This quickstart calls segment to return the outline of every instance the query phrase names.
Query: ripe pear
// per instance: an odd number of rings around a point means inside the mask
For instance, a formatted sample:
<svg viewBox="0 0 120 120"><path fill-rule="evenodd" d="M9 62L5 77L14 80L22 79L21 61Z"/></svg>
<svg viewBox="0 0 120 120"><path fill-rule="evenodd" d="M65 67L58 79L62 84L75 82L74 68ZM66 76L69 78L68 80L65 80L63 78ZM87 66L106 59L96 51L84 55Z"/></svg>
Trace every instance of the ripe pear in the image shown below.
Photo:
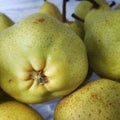
<svg viewBox="0 0 120 120"><path fill-rule="evenodd" d="M1 75L0 84L2 89L11 96L20 101L27 103L38 103L48 101L68 94L77 88L84 81L87 74L88 68L88 62L86 49L84 44L80 37L61 22L47 14L36 13L29 16L22 20L18 23L10 27L6 30L1 33L0 34L0 77Z"/></svg>
<svg viewBox="0 0 120 120"><path fill-rule="evenodd" d="M120 120L120 83L107 79L98 79L93 81L92 81L83 86L61 100L57 105L55 109L54 118L54 120Z"/></svg>
<svg viewBox="0 0 120 120"><path fill-rule="evenodd" d="M42 116L36 111L31 107L27 105L14 100L9 100L11 101L3 101L1 102L0 100L0 120L43 120Z"/></svg>
<svg viewBox="0 0 120 120"><path fill-rule="evenodd" d="M82 28L83 27L78 26L75 21L68 21L64 23L64 24L70 28L72 30L83 40L84 38L84 32Z"/></svg>
<svg viewBox="0 0 120 120"><path fill-rule="evenodd" d="M104 8L109 9L110 9L110 8L106 1L104 0L94 0L96 1L92 0L87 0L89 1L86 0L82 0L84 1L80 1L75 8L74 14L71 15L75 18L75 21L78 27L81 28L82 32L83 30L83 37L85 33L84 28L84 21L87 14L93 9L97 9L97 7L100 9L106 9ZM84 40L84 37L83 38Z"/></svg>
<svg viewBox="0 0 120 120"><path fill-rule="evenodd" d="M81 1L76 7L75 10L75 14L80 18L84 20L86 16L91 10L92 9L96 8L97 10L97 6L98 7L102 8L103 6L107 8L110 8L107 2L105 1L107 0L85 0Z"/></svg>
<svg viewBox="0 0 120 120"><path fill-rule="evenodd" d="M62 16L60 11L58 7L53 3L45 0L42 6L41 6L39 11L42 13L48 14L56 18L61 21L62 20Z"/></svg>
<svg viewBox="0 0 120 120"><path fill-rule="evenodd" d="M85 30L86 32L84 41L86 46L88 55L89 63L92 69L99 75L103 77L115 80L120 80L120 35L119 37L120 31L120 10L93 10L86 16L85 23Z"/></svg>
<svg viewBox="0 0 120 120"><path fill-rule="evenodd" d="M10 26L14 24L14 22L6 15L4 13L0 13L0 32Z"/></svg>
<svg viewBox="0 0 120 120"><path fill-rule="evenodd" d="M93 4L89 1L84 1L86 0L79 2L80 3L76 6L75 10L75 14L79 17L84 20L86 15L90 10L93 6ZM80 21L79 20L79 22L80 22Z"/></svg>

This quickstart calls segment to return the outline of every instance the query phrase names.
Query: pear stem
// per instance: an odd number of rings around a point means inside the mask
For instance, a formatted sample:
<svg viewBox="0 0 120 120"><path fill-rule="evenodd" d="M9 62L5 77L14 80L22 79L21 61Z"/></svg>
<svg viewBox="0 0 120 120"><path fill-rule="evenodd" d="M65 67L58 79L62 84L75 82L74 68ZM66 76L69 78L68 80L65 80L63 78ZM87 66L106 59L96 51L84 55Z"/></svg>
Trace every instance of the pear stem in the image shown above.
<svg viewBox="0 0 120 120"><path fill-rule="evenodd" d="M45 3L47 0L44 0Z"/></svg>
<svg viewBox="0 0 120 120"><path fill-rule="evenodd" d="M66 4L67 0L63 0L63 4L62 11L62 21L65 22L67 21L66 16Z"/></svg>
<svg viewBox="0 0 120 120"><path fill-rule="evenodd" d="M109 7L113 7L113 6L117 4L115 3L117 2L113 1L112 2L109 6Z"/></svg>
<svg viewBox="0 0 120 120"><path fill-rule="evenodd" d="M79 17L78 17L74 12L71 16L77 20L78 20L84 23L84 20Z"/></svg>

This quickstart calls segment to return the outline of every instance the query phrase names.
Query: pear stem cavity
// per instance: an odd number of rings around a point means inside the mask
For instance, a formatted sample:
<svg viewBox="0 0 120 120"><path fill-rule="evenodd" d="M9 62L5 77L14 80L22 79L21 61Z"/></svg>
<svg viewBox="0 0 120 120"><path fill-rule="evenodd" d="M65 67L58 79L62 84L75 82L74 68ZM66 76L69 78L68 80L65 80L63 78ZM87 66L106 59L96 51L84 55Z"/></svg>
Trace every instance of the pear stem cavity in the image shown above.
<svg viewBox="0 0 120 120"><path fill-rule="evenodd" d="M79 17L78 17L74 12L71 16L77 20L78 20L84 23L84 20Z"/></svg>
<svg viewBox="0 0 120 120"><path fill-rule="evenodd" d="M38 71L32 71L30 75L30 79L37 80L37 82L41 84L42 85L43 85L48 82L47 77L44 75L42 70Z"/></svg>

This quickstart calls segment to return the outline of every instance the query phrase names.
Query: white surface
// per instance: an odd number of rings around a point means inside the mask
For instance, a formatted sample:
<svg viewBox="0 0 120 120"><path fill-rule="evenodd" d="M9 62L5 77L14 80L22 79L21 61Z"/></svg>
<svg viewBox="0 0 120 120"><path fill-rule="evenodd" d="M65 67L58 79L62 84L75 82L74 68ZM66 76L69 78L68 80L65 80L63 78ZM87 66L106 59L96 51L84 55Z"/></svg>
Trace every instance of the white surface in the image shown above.
<svg viewBox="0 0 120 120"><path fill-rule="evenodd" d="M14 22L18 22L19 21L23 18L33 13L38 12L39 9L43 2L43 0L0 0L0 12L2 12L9 16ZM53 115L54 109L59 99L58 99L45 103L42 104L30 105L34 108L39 112L40 112L45 119L46 120L53 120ZM74 12L74 8L75 8L79 1L71 0L70 0L67 5L67 18L70 20L72 20L71 14ZM53 2L58 6L61 11L62 11L62 0L48 0L52 2ZM95 78L93 79L98 78L94 73L90 79ZM120 0L115 0L117 4L120 3ZM108 0L109 2L112 0Z"/></svg>
<svg viewBox="0 0 120 120"><path fill-rule="evenodd" d="M16 22L20 20L21 18L26 17L26 16L36 12L38 12L39 9L43 2L43 0L0 0L0 12L6 13L6 15L7 15L13 20ZM67 18L68 16L71 20L72 19L70 15L71 15L74 9L74 8L78 2L74 0L71 0L67 5L67 10L68 8L67 14ZM56 4L62 12L62 0L49 0L50 2L54 2L54 4Z"/></svg>

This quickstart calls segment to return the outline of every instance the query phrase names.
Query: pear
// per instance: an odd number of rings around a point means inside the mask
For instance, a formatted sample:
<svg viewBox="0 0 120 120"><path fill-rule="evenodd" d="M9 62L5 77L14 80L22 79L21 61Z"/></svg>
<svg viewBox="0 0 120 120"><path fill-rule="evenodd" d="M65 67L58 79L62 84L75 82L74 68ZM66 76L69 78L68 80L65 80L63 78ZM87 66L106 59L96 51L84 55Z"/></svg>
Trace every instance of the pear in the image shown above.
<svg viewBox="0 0 120 120"><path fill-rule="evenodd" d="M0 13L0 32L10 26L14 24L14 22L6 15L4 13Z"/></svg>
<svg viewBox="0 0 120 120"><path fill-rule="evenodd" d="M44 0L44 2L42 6L41 6L39 11L42 13L48 14L56 18L61 21L62 20L62 16L60 11L58 7L53 3L46 0Z"/></svg>
<svg viewBox="0 0 120 120"><path fill-rule="evenodd" d="M79 5L78 3L75 9L75 14L79 17L84 20L86 15L91 9L93 6L93 4L89 1L84 1L86 0L79 2ZM80 21L79 20L79 22L80 22Z"/></svg>
<svg viewBox="0 0 120 120"><path fill-rule="evenodd" d="M116 82L112 80L106 79L96 79L98 80L91 81L87 83L87 84L80 88L75 91L61 100L57 105L55 109L54 118L54 120L120 120L120 83Z"/></svg>
<svg viewBox="0 0 120 120"><path fill-rule="evenodd" d="M73 31L83 40L84 34L82 27L79 27L76 23L75 21L71 21L66 18L66 4L68 1L67 0L63 0L63 7L62 12L63 10L62 17L62 22L67 26Z"/></svg>
<svg viewBox="0 0 120 120"><path fill-rule="evenodd" d="M82 0L84 1L80 1L75 8L74 13L73 12L72 17L76 18L75 19L75 22L80 29L81 27L82 32L83 31L82 35L83 33L83 37L85 33L84 28L84 21L87 14L93 9L99 9L97 8L102 9L106 9L104 8L109 9L110 9L110 8L106 1L104 0L94 0L96 1L92 0ZM83 38L82 36L83 40L84 40L84 36Z"/></svg>
<svg viewBox="0 0 120 120"><path fill-rule="evenodd" d="M31 107L27 105L14 100L9 100L7 101L3 101L1 102L0 100L0 120L43 120L42 116L39 114L41 113L39 113Z"/></svg>
<svg viewBox="0 0 120 120"><path fill-rule="evenodd" d="M92 69L99 75L103 77L115 80L120 80L120 35L119 37L120 32L119 27L120 29L120 10L93 10L86 16L85 23L85 30L86 32L84 41L86 46L88 55L89 63Z"/></svg>
<svg viewBox="0 0 120 120"><path fill-rule="evenodd" d="M83 40L84 38L84 33L82 27L79 27L76 23L75 21L68 21L64 23L64 24L70 28L72 30Z"/></svg>
<svg viewBox="0 0 120 120"><path fill-rule="evenodd" d="M0 77L1 75L0 84L2 89L11 96L15 98L16 100L27 103L39 103L51 100L68 94L77 88L84 81L87 74L88 68L88 62L86 49L84 44L80 37L61 22L47 14L35 13L25 18L18 23L10 27L6 30L1 33L0 34Z"/></svg>

